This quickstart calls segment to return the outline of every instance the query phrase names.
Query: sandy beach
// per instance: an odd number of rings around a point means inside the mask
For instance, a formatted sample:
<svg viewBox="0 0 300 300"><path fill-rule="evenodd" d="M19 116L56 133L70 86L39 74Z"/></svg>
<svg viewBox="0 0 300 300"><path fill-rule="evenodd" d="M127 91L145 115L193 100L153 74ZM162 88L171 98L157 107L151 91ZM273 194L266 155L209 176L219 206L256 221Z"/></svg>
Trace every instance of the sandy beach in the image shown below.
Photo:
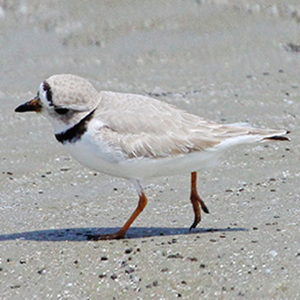
<svg viewBox="0 0 300 300"><path fill-rule="evenodd" d="M300 55L300 1L287 1L237 0L183 1L177 0L155 1L44 1L32 0L4 1L0 2L0 63L1 67L0 94L1 111L0 116L0 298L4 300L61 299L264 299L300 299L300 238L299 231L300 201L299 169L300 152L299 121ZM254 126L290 130L290 142L250 145L230 149L214 168L198 172L198 190L210 210L210 215L204 214L198 228L189 232L194 217L189 198L190 175L156 178L143 183L150 203L132 226L124 240L87 242L86 234L113 232L122 226L136 206L138 199L135 189L129 182L89 170L72 159L55 139L50 122L36 113L16 114L14 108L34 97L41 81L57 73L73 73L87 78L97 89L148 95L219 123L247 122Z"/></svg>

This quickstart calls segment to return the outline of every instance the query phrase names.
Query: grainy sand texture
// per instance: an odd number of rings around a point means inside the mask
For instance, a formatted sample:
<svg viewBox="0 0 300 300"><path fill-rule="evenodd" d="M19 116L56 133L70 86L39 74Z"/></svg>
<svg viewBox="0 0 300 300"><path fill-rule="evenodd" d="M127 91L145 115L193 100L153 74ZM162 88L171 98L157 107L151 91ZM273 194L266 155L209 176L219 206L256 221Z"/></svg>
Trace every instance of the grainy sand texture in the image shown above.
<svg viewBox="0 0 300 300"><path fill-rule="evenodd" d="M0 0L0 107L0 298L4 300L65 299L300 299L300 236L299 232L300 200L299 174L300 50L300 1L227 0L101 1ZM206 118L222 123L248 122L254 126L290 130L291 142L251 145L230 150L214 168L200 172L198 180L199 192L209 208L210 214L204 216L196 231L187 231L193 220L193 213L189 198L190 174L165 178L156 178L143 183L150 203L133 225L124 240L91 242L86 240L86 234L112 232L121 227L134 209L138 200L136 192L129 182L90 171L71 159L54 137L50 123L36 113L16 114L14 108L35 96L40 82L56 73L72 73L88 78L98 89L149 95Z"/></svg>

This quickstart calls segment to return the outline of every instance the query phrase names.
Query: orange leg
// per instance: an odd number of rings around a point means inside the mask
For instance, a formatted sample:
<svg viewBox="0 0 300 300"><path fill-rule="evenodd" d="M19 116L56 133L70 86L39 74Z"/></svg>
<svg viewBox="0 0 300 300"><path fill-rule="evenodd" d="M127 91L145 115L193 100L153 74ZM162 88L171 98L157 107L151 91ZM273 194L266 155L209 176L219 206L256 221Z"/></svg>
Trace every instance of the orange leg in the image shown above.
<svg viewBox="0 0 300 300"><path fill-rule="evenodd" d="M191 230L197 226L201 220L201 213L200 206L205 213L209 213L209 211L207 207L203 201L198 194L197 189L197 172L192 172L191 175L191 192L190 199L193 206L195 217L194 221L189 230Z"/></svg>
<svg viewBox="0 0 300 300"><path fill-rule="evenodd" d="M98 235L92 235L88 236L89 241L90 240L103 240L120 239L124 238L127 231L131 225L147 205L147 198L143 192L141 190L141 193L139 197L139 202L137 207L131 216L127 221L125 224L118 232L110 234Z"/></svg>

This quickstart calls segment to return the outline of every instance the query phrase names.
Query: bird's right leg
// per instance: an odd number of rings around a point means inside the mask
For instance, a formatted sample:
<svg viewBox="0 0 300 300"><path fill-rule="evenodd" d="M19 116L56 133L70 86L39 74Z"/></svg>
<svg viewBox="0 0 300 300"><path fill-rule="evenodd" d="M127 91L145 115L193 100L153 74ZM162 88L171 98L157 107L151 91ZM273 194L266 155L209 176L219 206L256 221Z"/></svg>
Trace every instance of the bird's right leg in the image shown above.
<svg viewBox="0 0 300 300"><path fill-rule="evenodd" d="M209 211L207 207L203 201L198 194L197 189L197 172L192 172L191 175L191 193L190 198L193 208L195 217L194 221L189 230L191 231L194 228L198 225L201 220L201 213L200 206L205 213L209 213Z"/></svg>

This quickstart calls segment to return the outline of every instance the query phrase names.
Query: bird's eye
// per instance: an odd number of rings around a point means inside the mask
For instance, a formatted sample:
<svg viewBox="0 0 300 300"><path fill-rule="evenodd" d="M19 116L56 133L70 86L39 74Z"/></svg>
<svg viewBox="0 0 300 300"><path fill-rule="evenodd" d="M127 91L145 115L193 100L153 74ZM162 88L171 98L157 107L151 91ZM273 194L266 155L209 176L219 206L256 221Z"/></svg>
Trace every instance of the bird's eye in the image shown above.
<svg viewBox="0 0 300 300"><path fill-rule="evenodd" d="M69 112L69 109L65 108L55 108L55 110L54 108L55 112L61 115L66 114Z"/></svg>

